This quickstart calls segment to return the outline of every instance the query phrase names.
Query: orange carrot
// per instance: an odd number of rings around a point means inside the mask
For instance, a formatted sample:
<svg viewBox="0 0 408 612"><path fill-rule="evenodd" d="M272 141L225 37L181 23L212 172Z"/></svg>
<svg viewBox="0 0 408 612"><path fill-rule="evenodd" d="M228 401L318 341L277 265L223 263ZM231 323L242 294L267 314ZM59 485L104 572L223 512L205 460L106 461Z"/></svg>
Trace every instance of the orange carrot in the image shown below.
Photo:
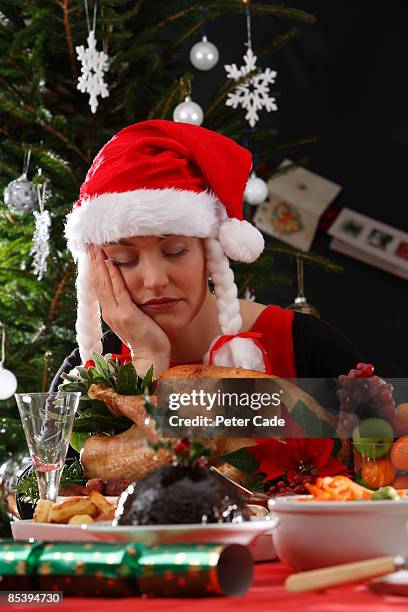
<svg viewBox="0 0 408 612"><path fill-rule="evenodd" d="M372 495L372 491L353 481L349 478L345 476L335 476L331 477L317 478L315 486L307 482L305 485L308 491L313 495L314 501L321 501L325 500L330 501L349 501L361 499L370 499Z"/></svg>
<svg viewBox="0 0 408 612"><path fill-rule="evenodd" d="M370 500L375 492L357 483L345 476L338 475L333 477L318 477L315 484L305 483L305 486L313 498L302 498L298 501L342 501L365 500ZM406 494L405 491L398 491L398 495L403 498Z"/></svg>

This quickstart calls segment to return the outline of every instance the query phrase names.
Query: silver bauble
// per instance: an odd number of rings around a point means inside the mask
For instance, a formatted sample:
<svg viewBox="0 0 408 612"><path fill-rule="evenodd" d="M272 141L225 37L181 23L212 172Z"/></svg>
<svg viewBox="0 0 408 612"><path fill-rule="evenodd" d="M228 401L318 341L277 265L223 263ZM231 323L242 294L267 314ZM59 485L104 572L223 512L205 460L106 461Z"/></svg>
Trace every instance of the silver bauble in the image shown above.
<svg viewBox="0 0 408 612"><path fill-rule="evenodd" d="M244 201L249 204L254 206L263 203L266 199L268 195L268 188L266 183L260 178L255 175L255 173L252 173L247 183L244 194Z"/></svg>
<svg viewBox="0 0 408 612"><path fill-rule="evenodd" d="M176 122L180 122L192 124L199 126L203 123L204 116L203 112L200 106L196 103L192 101L190 96L186 96L185 101L176 106L173 113L173 120Z"/></svg>
<svg viewBox="0 0 408 612"><path fill-rule="evenodd" d="M211 69L217 64L219 57L219 53L217 47L212 43L208 41L206 36L203 36L202 40L193 46L190 51L190 61L194 67L200 70L206 71Z"/></svg>
<svg viewBox="0 0 408 612"><path fill-rule="evenodd" d="M27 175L23 173L20 177L10 182L4 190L4 202L8 207L12 213L19 215L30 213L32 212L38 203L38 198L37 191L32 182L28 179Z"/></svg>
<svg viewBox="0 0 408 612"><path fill-rule="evenodd" d="M300 313L312 315L320 319L320 315L317 309L311 304L307 302L306 297L302 295L298 295L295 299L293 303L286 307L289 310L295 311Z"/></svg>

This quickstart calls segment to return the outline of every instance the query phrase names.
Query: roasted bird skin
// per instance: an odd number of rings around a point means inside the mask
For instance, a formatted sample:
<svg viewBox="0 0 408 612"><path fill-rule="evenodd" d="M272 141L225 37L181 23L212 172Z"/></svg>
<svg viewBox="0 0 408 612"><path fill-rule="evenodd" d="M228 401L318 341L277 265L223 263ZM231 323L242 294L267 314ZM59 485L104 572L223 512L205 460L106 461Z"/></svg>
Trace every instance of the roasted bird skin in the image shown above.
<svg viewBox="0 0 408 612"><path fill-rule="evenodd" d="M136 424L121 434L110 436L102 434L92 436L87 440L81 453L81 460L86 478L100 478L104 480L122 479L137 480L153 469L170 461L170 456L162 449L156 452L147 446L146 440L153 442L157 439L154 422L151 420L146 424L147 415L142 396L127 396L119 395L112 389L97 385L92 385L88 392L90 399L98 399L104 402L113 414L126 416ZM162 373L160 378L194 378L198 379L235 378L277 378L257 371L215 366L198 365L184 365L171 368ZM231 478L244 484L246 477L241 471L225 463L220 465L216 458L240 448L256 444L252 438L226 438L210 440L213 451L210 461ZM301 399L320 417L330 422L331 416L312 398L290 382L279 379L278 388L285 387L285 401L288 408ZM153 405L157 404L157 397L153 394L151 398Z"/></svg>

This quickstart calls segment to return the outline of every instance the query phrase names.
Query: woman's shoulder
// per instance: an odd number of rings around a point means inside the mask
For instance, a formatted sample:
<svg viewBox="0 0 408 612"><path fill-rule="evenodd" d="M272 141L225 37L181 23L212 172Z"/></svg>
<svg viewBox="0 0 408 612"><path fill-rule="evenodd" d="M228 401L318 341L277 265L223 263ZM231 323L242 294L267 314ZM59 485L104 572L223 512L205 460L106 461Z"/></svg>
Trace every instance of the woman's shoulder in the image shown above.
<svg viewBox="0 0 408 612"><path fill-rule="evenodd" d="M287 309L271 304L267 305L254 302L247 300L240 300L240 311L243 322L242 331L249 331L256 327L267 327L278 322L278 321L283 324L285 320L290 325L293 319L293 312L287 310Z"/></svg>

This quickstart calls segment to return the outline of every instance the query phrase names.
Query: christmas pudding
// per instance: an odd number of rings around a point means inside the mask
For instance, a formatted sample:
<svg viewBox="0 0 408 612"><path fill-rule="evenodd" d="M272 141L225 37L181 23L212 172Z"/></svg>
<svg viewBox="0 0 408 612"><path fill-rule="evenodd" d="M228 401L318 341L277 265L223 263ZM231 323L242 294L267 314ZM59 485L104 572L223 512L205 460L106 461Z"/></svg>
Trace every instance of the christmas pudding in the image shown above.
<svg viewBox="0 0 408 612"><path fill-rule="evenodd" d="M249 512L246 506L244 498L235 486L220 475L206 467L179 465L167 465L159 468L150 473L131 486L121 495L115 517L115 524L122 525L144 525L173 524L222 523L241 522L249 519Z"/></svg>

